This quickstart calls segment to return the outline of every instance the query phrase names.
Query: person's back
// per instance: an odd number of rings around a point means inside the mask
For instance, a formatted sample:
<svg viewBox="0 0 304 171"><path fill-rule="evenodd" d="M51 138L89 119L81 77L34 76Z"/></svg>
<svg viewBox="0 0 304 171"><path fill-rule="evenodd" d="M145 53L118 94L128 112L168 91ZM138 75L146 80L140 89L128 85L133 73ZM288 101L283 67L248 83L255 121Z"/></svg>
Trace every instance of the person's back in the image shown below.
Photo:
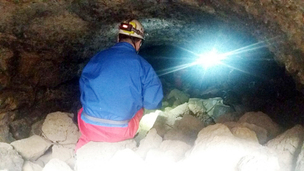
<svg viewBox="0 0 304 171"><path fill-rule="evenodd" d="M81 102L83 107L78 114L78 122L80 131L82 134L76 148L77 149L89 141L101 141L114 142L126 139L133 138L138 128L139 122L143 114L143 108L154 109L161 107L161 102L163 95L161 83L151 65L145 60L137 54L143 40L143 29L140 23L134 20L120 24L119 40L120 42L110 48L100 52L93 57L86 66L83 71L80 80ZM128 28L124 29L125 24L135 31L133 31Z"/></svg>

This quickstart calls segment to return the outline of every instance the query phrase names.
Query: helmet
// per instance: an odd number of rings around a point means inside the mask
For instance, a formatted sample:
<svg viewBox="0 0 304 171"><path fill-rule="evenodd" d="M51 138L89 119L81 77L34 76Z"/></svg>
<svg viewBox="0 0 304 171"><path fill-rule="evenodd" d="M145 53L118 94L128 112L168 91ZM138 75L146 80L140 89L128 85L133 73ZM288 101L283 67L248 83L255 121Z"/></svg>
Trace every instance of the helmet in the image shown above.
<svg viewBox="0 0 304 171"><path fill-rule="evenodd" d="M125 21L120 24L119 29L119 34L122 34L127 35L133 37L138 37L136 38L144 39L144 29L140 22L136 20L130 20L132 21L128 20L130 21Z"/></svg>

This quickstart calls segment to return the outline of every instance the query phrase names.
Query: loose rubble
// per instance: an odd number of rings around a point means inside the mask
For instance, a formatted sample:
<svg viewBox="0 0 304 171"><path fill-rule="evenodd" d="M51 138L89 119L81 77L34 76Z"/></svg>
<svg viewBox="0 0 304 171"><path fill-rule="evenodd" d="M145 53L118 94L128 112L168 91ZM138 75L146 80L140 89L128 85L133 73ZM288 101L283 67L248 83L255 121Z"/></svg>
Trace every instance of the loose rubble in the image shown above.
<svg viewBox="0 0 304 171"><path fill-rule="evenodd" d="M116 143L98 142L91 142L83 146L75 153L74 149L79 135L77 127L73 122L71 113L57 112L50 113L42 123L41 131L37 131L37 123L33 126L40 135L35 135L8 143L0 143L0 170L17 171L49 171L53 170L68 171L91 171L103 169L108 170L118 170L131 167L135 170L165 170L169 169L180 170L200 168L207 170L247 171L252 170L283 171L294 169L300 171L303 167L303 142L304 128L299 124L288 130L284 131L263 112L248 112L239 117L237 121L229 120L211 124L202 121L195 113L204 110L206 103L212 104L213 99L195 99L196 103L190 97L188 101L173 108L167 108L162 111L158 110L152 111L144 116L140 126L146 130L141 132L140 137ZM141 125L147 122L147 118L157 120L148 126ZM214 115L206 113L210 118ZM218 100L216 104L221 105Z"/></svg>

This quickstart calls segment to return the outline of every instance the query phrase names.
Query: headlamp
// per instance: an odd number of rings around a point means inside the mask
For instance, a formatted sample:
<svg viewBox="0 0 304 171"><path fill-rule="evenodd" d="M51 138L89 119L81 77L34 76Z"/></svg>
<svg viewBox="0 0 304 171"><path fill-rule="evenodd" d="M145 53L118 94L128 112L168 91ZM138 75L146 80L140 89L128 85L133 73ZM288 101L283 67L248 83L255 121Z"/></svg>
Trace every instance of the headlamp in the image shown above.
<svg viewBox="0 0 304 171"><path fill-rule="evenodd" d="M144 36L144 34L140 31L136 29L136 24L132 22L128 23L121 23L119 27L119 29L120 29L124 31L131 34L134 34L134 32L137 34L142 36L143 38Z"/></svg>
<svg viewBox="0 0 304 171"><path fill-rule="evenodd" d="M129 31L129 32L132 31L133 26L131 24L127 23L121 23L120 27L118 27L122 30Z"/></svg>

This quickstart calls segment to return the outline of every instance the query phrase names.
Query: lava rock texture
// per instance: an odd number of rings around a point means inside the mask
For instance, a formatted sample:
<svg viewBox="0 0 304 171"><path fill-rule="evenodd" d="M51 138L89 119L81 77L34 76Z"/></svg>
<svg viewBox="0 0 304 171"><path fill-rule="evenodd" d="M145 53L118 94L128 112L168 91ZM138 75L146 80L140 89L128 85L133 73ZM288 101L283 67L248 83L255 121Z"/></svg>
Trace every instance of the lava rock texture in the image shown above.
<svg viewBox="0 0 304 171"><path fill-rule="evenodd" d="M77 83L79 75L84 65L93 54L114 44L116 40L117 27L120 22L127 18L135 18L140 20L146 29L147 36L144 46L159 45L192 46L199 49L201 40L207 40L208 36L220 33L222 37L233 35L242 37L245 33L254 36L258 42L266 46L275 55L275 59L279 65L284 66L297 84L297 89L304 93L304 61L303 57L304 49L304 1L276 0L149 0L25 0L0 0L0 113L13 112L16 119L22 116L35 117L58 110L63 111L69 110L73 104L77 108L76 100L79 96ZM34 122L39 119L32 118L30 121Z"/></svg>

